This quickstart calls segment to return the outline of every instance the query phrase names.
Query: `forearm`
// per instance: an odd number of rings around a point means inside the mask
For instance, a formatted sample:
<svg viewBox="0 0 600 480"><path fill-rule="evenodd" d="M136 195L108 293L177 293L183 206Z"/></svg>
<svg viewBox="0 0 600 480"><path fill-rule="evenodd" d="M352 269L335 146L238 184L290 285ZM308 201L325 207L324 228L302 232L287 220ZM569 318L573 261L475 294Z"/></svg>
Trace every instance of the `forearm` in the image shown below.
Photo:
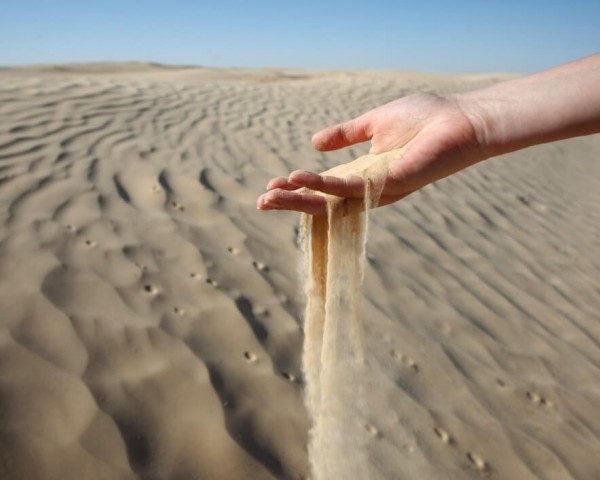
<svg viewBox="0 0 600 480"><path fill-rule="evenodd" d="M580 60L529 76L501 83L488 88L457 96L460 105L473 124L484 158L491 157L541 143L587 134L600 133L600 53Z"/></svg>

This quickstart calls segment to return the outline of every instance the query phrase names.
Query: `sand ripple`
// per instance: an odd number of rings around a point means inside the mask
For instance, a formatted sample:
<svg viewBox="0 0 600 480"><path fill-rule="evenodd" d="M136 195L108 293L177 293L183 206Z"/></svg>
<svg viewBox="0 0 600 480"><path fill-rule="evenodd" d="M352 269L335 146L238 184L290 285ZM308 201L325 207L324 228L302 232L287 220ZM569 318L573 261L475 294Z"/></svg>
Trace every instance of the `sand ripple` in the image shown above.
<svg viewBox="0 0 600 480"><path fill-rule="evenodd" d="M257 212L253 204L268 178L300 167L322 170L365 153L363 146L325 155L312 151L308 140L315 129L415 90L456 91L496 81L490 76L449 77L385 73L221 70L109 66L8 70L0 72L0 327L0 477L15 479L308 479L306 448L308 424L302 401L303 385L300 365L302 296L298 276L297 215ZM597 284L600 271L600 140L597 136L548 145L495 160L431 186L401 202L372 214L364 299L369 367L369 454L381 479L549 478L586 480L597 476L600 445L600 290Z"/></svg>

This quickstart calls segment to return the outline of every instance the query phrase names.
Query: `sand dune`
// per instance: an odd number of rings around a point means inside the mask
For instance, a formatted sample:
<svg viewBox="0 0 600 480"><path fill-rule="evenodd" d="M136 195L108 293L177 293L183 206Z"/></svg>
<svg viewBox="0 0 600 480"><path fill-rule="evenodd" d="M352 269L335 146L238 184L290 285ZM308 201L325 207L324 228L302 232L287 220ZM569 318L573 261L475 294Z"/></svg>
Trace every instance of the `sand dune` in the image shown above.
<svg viewBox="0 0 600 480"><path fill-rule="evenodd" d="M0 479L309 479L306 444L309 424L304 408L301 366L303 293L299 278L298 216L287 212L256 212L255 200L269 178L302 167L321 171L364 154L363 146L325 155L311 150L309 135L321 126L350 117L383 102L417 90L444 92L477 88L505 77L485 75L446 76L387 72L167 68L151 64L38 67L0 70L0 461ZM596 136L546 145L494 160L437 183L371 216L363 306L368 364L368 451L377 479L591 479L600 476L600 287L600 138Z"/></svg>

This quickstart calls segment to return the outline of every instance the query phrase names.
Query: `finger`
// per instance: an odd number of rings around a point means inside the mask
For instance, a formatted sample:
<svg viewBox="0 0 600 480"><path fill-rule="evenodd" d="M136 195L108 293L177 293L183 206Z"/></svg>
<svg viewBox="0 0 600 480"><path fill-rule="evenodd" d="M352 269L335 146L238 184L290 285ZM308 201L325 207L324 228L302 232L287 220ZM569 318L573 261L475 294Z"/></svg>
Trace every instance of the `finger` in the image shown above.
<svg viewBox="0 0 600 480"><path fill-rule="evenodd" d="M316 215L324 214L328 211L325 197L317 194L301 193L277 189L268 192L259 197L257 204L257 208L263 210L290 210L302 212L309 214Z"/></svg>
<svg viewBox="0 0 600 480"><path fill-rule="evenodd" d="M309 189L319 191L324 193L347 198L360 198L364 196L364 179L355 175L345 178L316 174L316 173L299 170L291 173L289 177L289 183L298 187L305 187Z"/></svg>
<svg viewBox="0 0 600 480"><path fill-rule="evenodd" d="M312 144L317 150L326 151L339 149L347 146L366 141L371 139L372 135L369 117L365 114L354 119L343 123L330 126L316 133L312 138Z"/></svg>
<svg viewBox="0 0 600 480"><path fill-rule="evenodd" d="M265 188L268 190L280 189L289 190L296 190L298 187L294 185L289 182L288 178L284 177L278 177L270 180Z"/></svg>

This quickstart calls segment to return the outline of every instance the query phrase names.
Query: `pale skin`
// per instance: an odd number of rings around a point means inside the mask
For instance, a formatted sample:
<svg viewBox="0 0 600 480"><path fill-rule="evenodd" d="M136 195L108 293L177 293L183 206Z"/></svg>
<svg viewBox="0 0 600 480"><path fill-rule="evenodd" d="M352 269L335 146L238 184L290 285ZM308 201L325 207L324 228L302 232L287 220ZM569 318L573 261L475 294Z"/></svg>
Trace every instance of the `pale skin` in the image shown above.
<svg viewBox="0 0 600 480"><path fill-rule="evenodd" d="M312 143L317 150L330 151L367 141L371 142L370 154L386 153L387 173L379 205L392 203L429 184L483 160L538 144L579 136L600 133L600 53L540 73L500 83L484 89L462 94L441 96L421 93L404 97L374 109L354 119L325 128L313 136ZM364 180L359 176L344 177L298 170L285 177L272 178L267 185L267 192L258 198L257 207L262 210L293 210L317 215L326 213L326 200L323 193L348 198L360 198L364 191Z"/></svg>

